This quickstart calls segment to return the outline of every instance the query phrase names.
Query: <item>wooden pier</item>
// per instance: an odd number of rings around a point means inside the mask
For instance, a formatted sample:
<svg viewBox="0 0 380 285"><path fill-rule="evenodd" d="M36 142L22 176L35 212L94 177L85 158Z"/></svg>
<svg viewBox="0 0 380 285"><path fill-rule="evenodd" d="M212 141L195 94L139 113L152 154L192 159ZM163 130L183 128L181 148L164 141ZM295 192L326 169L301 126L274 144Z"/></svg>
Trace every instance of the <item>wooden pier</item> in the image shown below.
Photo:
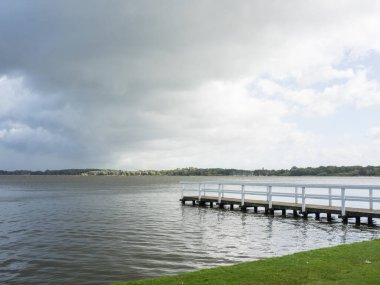
<svg viewBox="0 0 380 285"><path fill-rule="evenodd" d="M228 206L231 210L238 206L243 212L252 207L257 214L259 208L264 209L264 213L274 215L275 211L280 211L283 216L287 215L287 210L292 211L294 216L301 216L306 219L310 213L314 215L316 219L320 219L321 214L325 215L328 221L332 221L332 215L336 215L341 218L343 223L348 223L348 218L354 218L357 225L361 223L361 218L366 218L369 225L373 223L373 218L380 218L380 185L309 184L281 183L257 182L235 182L201 181L181 181L182 188L180 201L184 204L189 201L194 205L204 205L208 204L211 208L215 205L222 209ZM347 203L355 204L364 204L368 207L347 207ZM279 199L287 201L278 201Z"/></svg>

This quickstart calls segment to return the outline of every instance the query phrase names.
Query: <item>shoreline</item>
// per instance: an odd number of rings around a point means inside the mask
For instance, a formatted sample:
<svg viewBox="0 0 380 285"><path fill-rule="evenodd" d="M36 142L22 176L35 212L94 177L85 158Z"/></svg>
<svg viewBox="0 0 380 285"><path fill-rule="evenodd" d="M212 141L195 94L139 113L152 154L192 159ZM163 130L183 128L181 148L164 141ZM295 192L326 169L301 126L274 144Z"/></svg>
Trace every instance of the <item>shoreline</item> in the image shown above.
<svg viewBox="0 0 380 285"><path fill-rule="evenodd" d="M380 238L371 240L300 252L289 255L282 256L241 263L229 266L223 266L189 272L171 276L164 276L155 278L113 283L115 285L126 285L195 284L237 284L241 285L250 284L380 284Z"/></svg>

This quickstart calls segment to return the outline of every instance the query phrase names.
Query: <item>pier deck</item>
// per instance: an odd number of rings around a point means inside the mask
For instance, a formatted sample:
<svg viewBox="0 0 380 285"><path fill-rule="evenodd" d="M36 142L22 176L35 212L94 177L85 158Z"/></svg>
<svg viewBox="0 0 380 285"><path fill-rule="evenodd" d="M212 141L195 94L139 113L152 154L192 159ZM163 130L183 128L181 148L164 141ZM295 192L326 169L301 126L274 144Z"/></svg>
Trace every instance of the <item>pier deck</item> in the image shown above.
<svg viewBox="0 0 380 285"><path fill-rule="evenodd" d="M222 208L226 205L237 205L241 207L240 203L241 203L240 199L234 198L222 198L220 204L217 197L206 196L202 196L201 201L198 200L199 196L185 196L179 200L184 203L187 201L193 201L198 204L205 203L214 203ZM313 204L306 204L306 210L305 214L312 214L319 213L334 214L341 215L341 208L336 206L324 206ZM352 217L365 217L380 218L380 210L369 210L360 208L356 208L346 207L346 214L347 218ZM302 215L302 204L298 203L278 202L272 202L272 210L294 210L299 211ZM269 203L265 201L261 200L256 200L246 199L243 207L247 208L251 207L261 207L269 211Z"/></svg>
<svg viewBox="0 0 380 285"><path fill-rule="evenodd" d="M310 214L314 214L317 220L320 218L320 214L326 214L328 220L332 219L331 214L337 215L342 219L343 223L347 223L349 218L355 218L357 224L360 224L361 218L366 218L369 224L373 224L373 218L380 218L380 209L374 208L374 204L380 204L380 197L373 195L374 190L380 190L380 185L346 185L306 184L293 184L234 182L192 182L180 182L183 186L181 200L184 205L189 200L194 205L203 205L208 204L212 208L215 204L221 208L228 206L232 209L237 205L243 212L248 208L254 208L254 212L258 212L258 208L264 208L265 214L274 214L275 211L282 210L282 215L286 215L286 210L292 210L295 217L301 214L305 219ZM346 201L368 202L368 208L350 207L346 207ZM367 196L354 196L346 195L346 189L359 189L360 193L367 193ZM328 190L328 194L324 194L307 192L307 188L316 188ZM309 200L328 200L329 205L324 205L312 203L306 203L307 198ZM274 201L275 197L287 197L295 202ZM273 187L282 188L287 188L284 190L295 189L292 191L272 192ZM257 196L264 196L264 199L250 199L246 195ZM194 192L198 195L184 195L184 191ZM333 195L333 189L340 191L339 195ZM338 201L339 206L333 205L332 201ZM190 185L197 186L196 188L185 188ZM225 196L232 193L235 197L227 197ZM300 194L298 189L303 189ZM238 199L235 195L239 195Z"/></svg>

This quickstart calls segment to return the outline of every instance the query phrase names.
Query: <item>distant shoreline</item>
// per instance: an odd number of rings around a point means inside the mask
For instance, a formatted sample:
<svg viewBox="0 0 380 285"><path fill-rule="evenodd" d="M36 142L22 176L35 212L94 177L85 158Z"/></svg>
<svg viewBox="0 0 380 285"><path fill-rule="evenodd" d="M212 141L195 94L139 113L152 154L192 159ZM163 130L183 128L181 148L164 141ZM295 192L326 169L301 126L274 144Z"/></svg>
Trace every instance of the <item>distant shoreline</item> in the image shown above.
<svg viewBox="0 0 380 285"><path fill-rule="evenodd" d="M196 168L192 167L184 168L179 168L171 170L139 170L133 171L109 169L72 169L50 170L41 171L21 170L7 171L9 170L0 170L0 175L31 175L63 175L86 176L364 176L373 177L380 176L380 166L320 166L318 167L309 167L303 168L293 167L289 169L272 170L268 169L259 169L253 170L214 168Z"/></svg>

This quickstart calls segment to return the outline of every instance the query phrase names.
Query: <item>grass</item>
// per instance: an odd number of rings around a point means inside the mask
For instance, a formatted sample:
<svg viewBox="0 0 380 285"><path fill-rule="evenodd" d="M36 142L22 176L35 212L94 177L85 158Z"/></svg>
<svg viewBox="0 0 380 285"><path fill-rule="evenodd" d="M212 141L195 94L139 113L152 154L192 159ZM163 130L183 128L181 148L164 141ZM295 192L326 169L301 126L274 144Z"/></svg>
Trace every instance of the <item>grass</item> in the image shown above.
<svg viewBox="0 0 380 285"><path fill-rule="evenodd" d="M308 251L285 256L266 259L251 262L247 262L231 266L225 266L185 273L173 276L169 276L114 284L143 285L156 285L163 284L167 285L214 284L238 285L251 284L354 284L380 284L380 239L368 241L339 246Z"/></svg>

